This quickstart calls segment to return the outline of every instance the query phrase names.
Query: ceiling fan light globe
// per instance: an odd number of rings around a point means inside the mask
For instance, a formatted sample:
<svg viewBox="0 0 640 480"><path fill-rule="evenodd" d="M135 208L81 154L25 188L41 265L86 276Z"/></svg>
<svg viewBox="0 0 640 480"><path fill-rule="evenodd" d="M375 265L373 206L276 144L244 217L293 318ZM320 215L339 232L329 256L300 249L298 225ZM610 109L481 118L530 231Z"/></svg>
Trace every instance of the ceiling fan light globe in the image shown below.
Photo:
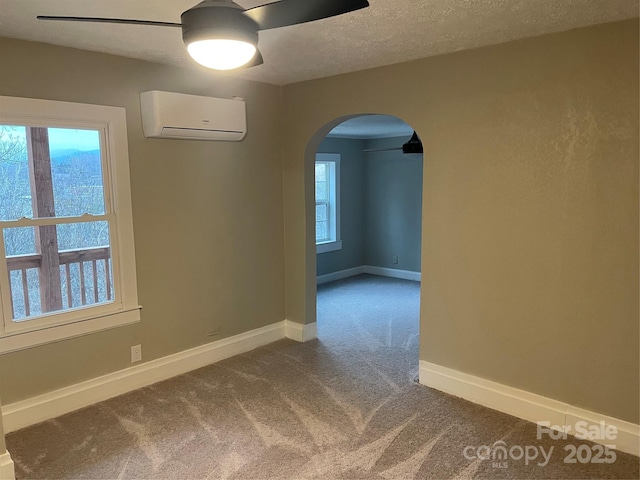
<svg viewBox="0 0 640 480"><path fill-rule="evenodd" d="M243 66L250 62L256 53L256 46L248 42L240 40L224 39L217 38L215 39L207 39L194 41L187 46L188 52L193 59L200 64L208 68L218 70L232 70Z"/></svg>

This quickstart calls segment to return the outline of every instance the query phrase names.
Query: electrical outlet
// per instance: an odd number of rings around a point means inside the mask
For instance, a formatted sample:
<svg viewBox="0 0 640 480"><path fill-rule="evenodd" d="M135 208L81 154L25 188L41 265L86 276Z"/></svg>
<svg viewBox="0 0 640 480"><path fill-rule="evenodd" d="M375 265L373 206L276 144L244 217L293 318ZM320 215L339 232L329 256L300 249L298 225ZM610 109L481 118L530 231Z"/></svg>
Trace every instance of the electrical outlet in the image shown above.
<svg viewBox="0 0 640 480"><path fill-rule="evenodd" d="M392 257L393 264L398 264L398 256L393 256L393 259Z"/></svg>
<svg viewBox="0 0 640 480"><path fill-rule="evenodd" d="M139 362L142 360L142 356L141 345L131 346L131 363L134 363Z"/></svg>

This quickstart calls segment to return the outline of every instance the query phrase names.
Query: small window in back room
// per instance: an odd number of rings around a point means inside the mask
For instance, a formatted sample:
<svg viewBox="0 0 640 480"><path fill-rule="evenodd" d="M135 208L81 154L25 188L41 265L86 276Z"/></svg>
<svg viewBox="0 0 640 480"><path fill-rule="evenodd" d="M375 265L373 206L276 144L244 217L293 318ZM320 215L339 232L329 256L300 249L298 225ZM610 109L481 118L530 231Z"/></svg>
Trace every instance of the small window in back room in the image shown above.
<svg viewBox="0 0 640 480"><path fill-rule="evenodd" d="M317 153L315 167L315 199L316 237L317 253L323 253L329 251L341 249L340 232L340 208L339 204L340 192L339 176L340 162L340 154Z"/></svg>

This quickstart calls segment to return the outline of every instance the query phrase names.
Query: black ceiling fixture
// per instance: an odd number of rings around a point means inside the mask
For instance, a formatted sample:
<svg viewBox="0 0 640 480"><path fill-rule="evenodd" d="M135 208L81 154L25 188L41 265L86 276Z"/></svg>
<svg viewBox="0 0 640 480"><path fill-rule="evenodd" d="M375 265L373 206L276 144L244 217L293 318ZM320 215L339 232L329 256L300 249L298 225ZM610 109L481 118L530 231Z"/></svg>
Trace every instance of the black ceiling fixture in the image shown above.
<svg viewBox="0 0 640 480"><path fill-rule="evenodd" d="M423 154L423 145L420 139L414 130L412 138L400 147L389 148L381 149L366 149L362 151L369 153L379 152L398 151L402 151L403 154Z"/></svg>
<svg viewBox="0 0 640 480"><path fill-rule="evenodd" d="M205 0L181 14L181 23L131 19L67 16L37 16L41 20L48 20L139 25L169 27L181 27L183 40L190 55L199 63L207 67L222 70L228 70L259 65L263 63L262 56L257 48L259 31L305 23L343 14L368 7L368 0L282 0L249 9L245 9L230 0Z"/></svg>

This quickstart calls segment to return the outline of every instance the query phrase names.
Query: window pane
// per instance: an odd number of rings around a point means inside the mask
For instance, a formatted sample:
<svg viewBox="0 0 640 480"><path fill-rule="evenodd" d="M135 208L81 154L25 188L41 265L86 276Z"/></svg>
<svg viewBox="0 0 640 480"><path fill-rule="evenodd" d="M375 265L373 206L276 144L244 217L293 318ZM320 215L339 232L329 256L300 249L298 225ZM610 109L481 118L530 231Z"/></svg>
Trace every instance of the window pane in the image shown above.
<svg viewBox="0 0 640 480"><path fill-rule="evenodd" d="M26 319L30 316L39 315L42 313L41 309L38 270L37 268L27 268L19 270L10 270L9 272L11 295L11 299L13 310L13 317L14 321L21 321Z"/></svg>
<svg viewBox="0 0 640 480"><path fill-rule="evenodd" d="M315 166L315 177L316 181L326 181L327 177L326 176L326 170L327 166L326 163L316 163Z"/></svg>
<svg viewBox="0 0 640 480"><path fill-rule="evenodd" d="M8 266L11 296L14 314L14 318L20 320L28 316L41 313L39 284L38 277L38 268L40 255L36 255L35 238L35 229L32 227L9 228L3 231L3 235Z"/></svg>
<svg viewBox="0 0 640 480"><path fill-rule="evenodd" d="M32 227L21 227L19 228L9 228L4 230L4 239L6 255L11 256L23 255L36 253L35 238L35 229Z"/></svg>
<svg viewBox="0 0 640 480"><path fill-rule="evenodd" d="M82 253L75 251L68 251L60 254L60 274L62 297L62 309L76 308L81 306L112 302L114 297L113 286L112 266L109 247L90 249Z"/></svg>
<svg viewBox="0 0 640 480"><path fill-rule="evenodd" d="M68 308L107 302L113 300L113 281L111 263L109 226L107 221L93 222L57 225L57 230L60 258L61 287L63 294L63 308Z"/></svg>
<svg viewBox="0 0 640 480"><path fill-rule="evenodd" d="M35 194L32 189L37 189L41 207L44 201L46 213L40 212L40 216L78 216L85 213L96 214L105 214L105 208L100 145L100 131L94 130L59 128L33 128L22 126L0 126L0 220L15 220L23 217L32 218L34 213ZM44 153L39 159L47 167L38 171L42 172L40 180L31 178L29 162L30 149L28 145L28 138L36 144L45 145L35 150ZM34 135L29 138L28 130ZM39 161L36 156L31 162ZM48 150L49 158L45 157Z"/></svg>
<svg viewBox="0 0 640 480"><path fill-rule="evenodd" d="M14 321L23 321L45 313L62 311L73 308L111 302L114 298L109 229L107 221L67 224L39 227L7 228L4 233ZM53 255L43 255L47 247L55 244L51 237L58 240L58 250ZM36 254L35 229L40 229L39 237L44 242L39 247L40 252Z"/></svg>
<svg viewBox="0 0 640 480"><path fill-rule="evenodd" d="M65 250L80 249L96 247L109 246L109 229L108 222L104 221L95 222L77 223L57 225L57 234L59 250Z"/></svg>
<svg viewBox="0 0 640 480"><path fill-rule="evenodd" d="M328 197L327 187L327 183L325 182L316 182L315 185L315 191L316 201L327 201Z"/></svg>
<svg viewBox="0 0 640 480"><path fill-rule="evenodd" d="M317 242L321 241L325 241L328 240L328 226L327 222L316 222L316 240Z"/></svg>
<svg viewBox="0 0 640 480"><path fill-rule="evenodd" d="M337 164L334 160L326 161L320 160L315 162L315 186L316 208L316 243L322 243L336 240L337 224L337 207L336 203L338 195L336 190L337 182L336 172L337 168ZM337 155L324 154L319 154L316 158L335 157Z"/></svg>
<svg viewBox="0 0 640 480"><path fill-rule="evenodd" d="M329 220L328 219L327 210L328 209L328 205L324 204L318 204L320 205L316 205L316 222L325 221Z"/></svg>
<svg viewBox="0 0 640 480"><path fill-rule="evenodd" d="M105 214L100 144L100 135L98 131L90 130L59 128L48 128L55 212L56 216L78 216L85 213L96 214Z"/></svg>
<svg viewBox="0 0 640 480"><path fill-rule="evenodd" d="M0 220L13 220L25 217L32 217L33 213L31 195L29 173L28 156L26 138L26 129L22 126L10 126L0 125Z"/></svg>

